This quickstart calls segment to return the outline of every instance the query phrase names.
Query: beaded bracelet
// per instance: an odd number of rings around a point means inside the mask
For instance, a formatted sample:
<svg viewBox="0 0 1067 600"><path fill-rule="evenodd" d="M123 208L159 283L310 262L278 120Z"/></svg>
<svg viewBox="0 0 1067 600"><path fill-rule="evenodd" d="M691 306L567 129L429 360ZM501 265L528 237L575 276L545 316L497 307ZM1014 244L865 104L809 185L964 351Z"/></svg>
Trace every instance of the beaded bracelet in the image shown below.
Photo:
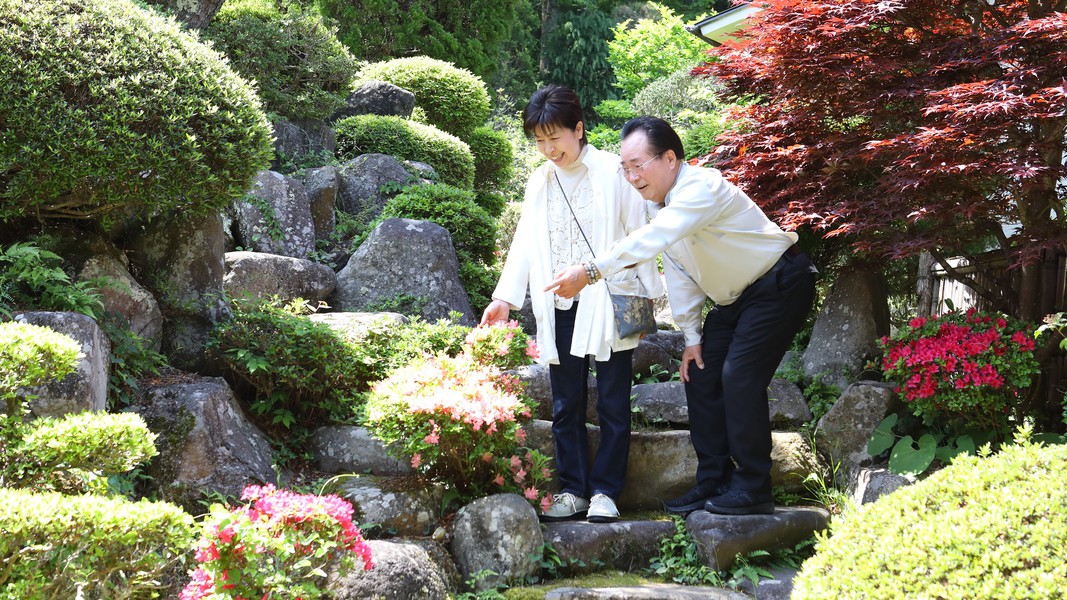
<svg viewBox="0 0 1067 600"><path fill-rule="evenodd" d="M592 285L593 284L600 280L601 276L599 270L593 262L589 262L584 264L586 271L587 276L588 284Z"/></svg>

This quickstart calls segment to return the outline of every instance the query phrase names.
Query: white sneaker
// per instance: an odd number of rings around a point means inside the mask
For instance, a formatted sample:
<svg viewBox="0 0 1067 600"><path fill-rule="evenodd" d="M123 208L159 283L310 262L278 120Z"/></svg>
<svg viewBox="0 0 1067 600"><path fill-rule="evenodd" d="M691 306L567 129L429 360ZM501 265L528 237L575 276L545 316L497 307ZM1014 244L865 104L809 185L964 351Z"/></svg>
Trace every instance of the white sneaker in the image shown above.
<svg viewBox="0 0 1067 600"><path fill-rule="evenodd" d="M618 518L620 514L615 503L611 498L604 494L593 494L587 513L587 521L594 523L608 523L615 522Z"/></svg>
<svg viewBox="0 0 1067 600"><path fill-rule="evenodd" d="M578 497L569 492L553 495L553 501L549 509L540 515L540 519L544 521L562 521L575 519L579 519L585 516L590 504L588 500Z"/></svg>

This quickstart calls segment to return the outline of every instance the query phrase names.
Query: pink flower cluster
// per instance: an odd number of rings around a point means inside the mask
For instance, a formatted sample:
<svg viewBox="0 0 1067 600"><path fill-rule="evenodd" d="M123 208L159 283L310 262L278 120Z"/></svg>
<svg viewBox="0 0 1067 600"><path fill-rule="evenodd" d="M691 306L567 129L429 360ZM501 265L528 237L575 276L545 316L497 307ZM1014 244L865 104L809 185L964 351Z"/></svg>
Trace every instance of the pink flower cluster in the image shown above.
<svg viewBox="0 0 1067 600"><path fill-rule="evenodd" d="M883 338L881 342L885 351L881 366L888 378L901 383L900 390L908 402L928 400L923 406L936 412L947 407L958 410L961 406L979 404L997 395L1014 396L1017 391L1008 385L1025 386L1028 375L1037 370L1033 352L1036 344L1025 328L1009 322L1003 315L990 315L972 309L963 314L953 312L936 318L916 318L911 320L908 327L893 338Z"/></svg>
<svg viewBox="0 0 1067 600"><path fill-rule="evenodd" d="M488 366L495 366L504 370L527 364L538 357L536 342L524 333L517 321L511 320L502 325L481 325L472 329L465 338L466 353L474 357L478 363Z"/></svg>
<svg viewBox="0 0 1067 600"><path fill-rule="evenodd" d="M237 600L265 599L280 591L248 584L258 580L255 571L269 572L292 565L283 556L292 555L296 560L321 555L323 550L336 556L352 552L361 560L363 569L373 569L372 554L352 520L353 505L335 495L321 496L298 494L269 485L248 486L240 498L250 503L232 509L217 521L207 523L195 556L200 565L194 571L190 582L181 593L180 600L194 600L231 598ZM243 582L240 589L233 581Z"/></svg>

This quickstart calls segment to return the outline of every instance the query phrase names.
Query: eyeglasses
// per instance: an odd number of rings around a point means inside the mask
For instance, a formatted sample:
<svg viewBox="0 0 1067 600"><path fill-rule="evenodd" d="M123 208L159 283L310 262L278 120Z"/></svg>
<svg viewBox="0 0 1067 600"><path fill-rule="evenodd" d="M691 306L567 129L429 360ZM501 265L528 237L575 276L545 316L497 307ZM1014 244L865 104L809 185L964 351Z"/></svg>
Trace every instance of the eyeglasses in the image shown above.
<svg viewBox="0 0 1067 600"><path fill-rule="evenodd" d="M632 168L627 168L621 164L619 167L618 172L628 178L633 177L641 173L648 164L660 157L662 153L657 153L645 162Z"/></svg>

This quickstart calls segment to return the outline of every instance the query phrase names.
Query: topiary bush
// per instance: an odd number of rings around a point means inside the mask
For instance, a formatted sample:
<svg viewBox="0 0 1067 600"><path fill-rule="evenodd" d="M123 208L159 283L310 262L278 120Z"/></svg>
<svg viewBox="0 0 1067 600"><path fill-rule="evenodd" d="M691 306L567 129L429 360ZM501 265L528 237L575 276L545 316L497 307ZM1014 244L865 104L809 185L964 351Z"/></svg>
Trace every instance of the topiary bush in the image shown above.
<svg viewBox="0 0 1067 600"><path fill-rule="evenodd" d="M417 56L367 64L359 74L360 81L377 80L388 82L410 91L415 95L416 107L422 108L429 123L462 139L466 139L475 128L484 124L490 113L489 94L483 81L469 71L456 67L451 63L422 56Z"/></svg>
<svg viewBox="0 0 1067 600"><path fill-rule="evenodd" d="M5 1L0 4L0 222L23 217L97 218L119 210L146 216L165 209L207 214L221 210L249 187L256 172L268 163L272 152L270 127L253 89L228 66L222 57L174 22L141 9L128 0L41 0L33 3Z"/></svg>
<svg viewBox="0 0 1067 600"><path fill-rule="evenodd" d="M344 104L359 63L337 39L334 27L328 25L315 10L303 8L297 4L285 4L280 7L272 0L230 0L218 13L204 35L213 42L215 47L227 55L233 68L246 78L255 81L264 109L289 119L310 118L325 119Z"/></svg>
<svg viewBox="0 0 1067 600"><path fill-rule="evenodd" d="M76 369L78 359L82 356L80 344L71 337L46 327L25 323L11 321L0 323L0 399L6 406L5 415L1 418L21 420L23 413L23 400L18 393L20 389L39 385L54 379L62 379Z"/></svg>
<svg viewBox="0 0 1067 600"><path fill-rule="evenodd" d="M901 598L929 598L969 600L1064 597L1063 581L1067 581L1067 563L1059 558L1067 544L1067 486L1067 445L1041 446L1027 441L1025 431L1016 445L1005 447L996 456L963 456L921 482L899 490L863 508L849 512L832 524L832 535L819 541L815 556L806 561L794 583L793 600L840 598L892 599Z"/></svg>
<svg viewBox="0 0 1067 600"><path fill-rule="evenodd" d="M487 126L479 126L468 136L467 141L474 158L475 168L474 186L477 191L496 191L504 187L510 180L513 173L514 152L508 137L505 133L497 131Z"/></svg>
<svg viewBox="0 0 1067 600"><path fill-rule="evenodd" d="M433 166L442 182L466 189L472 188L475 174L474 159L469 146L458 138L431 126L394 116L358 115L337 121L334 125L337 140L336 153L339 159L344 161L366 153L388 154L406 160L412 160L424 162Z"/></svg>
<svg viewBox="0 0 1067 600"><path fill-rule="evenodd" d="M431 221L440 225L449 231L460 262L475 261L490 265L494 259L496 227L494 219L475 202L475 196L473 192L444 184L413 185L387 202L381 214L380 221L390 218L405 218Z"/></svg>
<svg viewBox="0 0 1067 600"><path fill-rule="evenodd" d="M636 96L633 101L633 108L637 114L657 116L676 125L685 126L690 122L678 116L689 115L692 120L695 115L719 113L722 108L715 96L717 87L715 81L707 77L695 77L690 74L690 67L684 67L649 83Z"/></svg>
<svg viewBox="0 0 1067 600"><path fill-rule="evenodd" d="M33 493L24 490L0 489L0 589L0 597L27 599L63 598L150 598L161 592L161 582L174 572L191 548L196 534L194 519L178 507L164 502L130 502L124 499L95 496L69 496L56 493Z"/></svg>

